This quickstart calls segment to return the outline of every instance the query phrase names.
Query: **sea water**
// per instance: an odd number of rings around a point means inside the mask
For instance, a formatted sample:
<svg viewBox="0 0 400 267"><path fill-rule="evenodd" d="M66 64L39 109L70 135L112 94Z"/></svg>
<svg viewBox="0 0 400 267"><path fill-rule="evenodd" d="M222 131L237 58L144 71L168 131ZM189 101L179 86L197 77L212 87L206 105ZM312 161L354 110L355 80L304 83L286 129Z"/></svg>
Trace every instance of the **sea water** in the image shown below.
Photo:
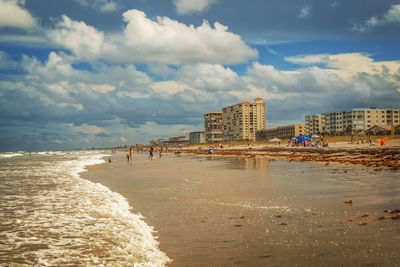
<svg viewBox="0 0 400 267"><path fill-rule="evenodd" d="M85 266L89 265L104 266L163 266L171 260L159 249L153 228L146 223L141 215L133 212L126 199L119 194L110 190L103 185L80 178L79 174L85 170L85 166L103 163L107 152L97 151L69 151L71 152L9 153L0 153L0 266L14 265L21 266Z"/></svg>

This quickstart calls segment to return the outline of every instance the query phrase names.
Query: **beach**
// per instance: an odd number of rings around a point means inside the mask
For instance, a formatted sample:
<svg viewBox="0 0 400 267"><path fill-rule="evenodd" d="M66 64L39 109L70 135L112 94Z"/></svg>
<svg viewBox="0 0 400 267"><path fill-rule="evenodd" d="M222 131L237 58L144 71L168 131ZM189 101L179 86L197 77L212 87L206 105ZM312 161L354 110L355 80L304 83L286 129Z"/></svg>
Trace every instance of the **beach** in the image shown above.
<svg viewBox="0 0 400 267"><path fill-rule="evenodd" d="M398 171L384 168L378 172L362 165L328 165L310 162L299 162L287 160L271 160L264 156L206 155L166 154L160 160L155 153L154 160L147 160L147 153L135 153L133 162L127 162L126 153L118 152L111 156L112 162L87 167L88 171L81 173L81 177L103 185L125 197L135 214L140 213L147 224L153 227L161 250L172 260L167 266L278 266L351 266L360 265L383 266L398 266L400 261L399 248L400 220L396 220L395 210L400 208ZM344 203L351 200L352 204Z"/></svg>

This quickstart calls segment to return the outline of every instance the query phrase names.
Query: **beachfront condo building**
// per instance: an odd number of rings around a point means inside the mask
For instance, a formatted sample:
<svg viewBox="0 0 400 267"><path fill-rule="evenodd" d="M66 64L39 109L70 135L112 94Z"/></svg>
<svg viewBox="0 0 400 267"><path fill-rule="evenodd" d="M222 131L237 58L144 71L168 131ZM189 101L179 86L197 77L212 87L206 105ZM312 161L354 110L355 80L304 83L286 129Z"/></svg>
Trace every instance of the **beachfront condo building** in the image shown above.
<svg viewBox="0 0 400 267"><path fill-rule="evenodd" d="M329 113L318 115L305 116L306 128L309 134L314 134L323 133L334 134L343 133L347 134L354 133L362 133L373 126L400 125L400 109L380 109L372 107L368 109L355 109L347 111ZM319 127L317 132L315 116L321 116Z"/></svg>
<svg viewBox="0 0 400 267"><path fill-rule="evenodd" d="M245 102L222 108L222 138L224 142L228 141L243 140L256 140L256 131L260 130L264 130L266 128L265 113L265 105L261 98L256 98L253 103Z"/></svg>
<svg viewBox="0 0 400 267"><path fill-rule="evenodd" d="M315 135L321 134L323 131L323 126L325 126L325 115L311 115L305 117L305 130L306 134Z"/></svg>
<svg viewBox="0 0 400 267"><path fill-rule="evenodd" d="M256 132L256 140L259 141L264 140L268 141L277 138L282 140L283 139L287 139L293 137L299 136L301 133L302 135L306 134L305 124L294 124L296 125L291 125L279 126L275 128L271 128L263 130L260 130Z"/></svg>
<svg viewBox="0 0 400 267"><path fill-rule="evenodd" d="M205 135L204 131L198 131L196 132L190 132L189 135L189 140L191 144L198 144L205 143Z"/></svg>
<svg viewBox="0 0 400 267"><path fill-rule="evenodd" d="M206 142L209 143L218 143L222 142L222 112L211 112L204 114L204 137Z"/></svg>

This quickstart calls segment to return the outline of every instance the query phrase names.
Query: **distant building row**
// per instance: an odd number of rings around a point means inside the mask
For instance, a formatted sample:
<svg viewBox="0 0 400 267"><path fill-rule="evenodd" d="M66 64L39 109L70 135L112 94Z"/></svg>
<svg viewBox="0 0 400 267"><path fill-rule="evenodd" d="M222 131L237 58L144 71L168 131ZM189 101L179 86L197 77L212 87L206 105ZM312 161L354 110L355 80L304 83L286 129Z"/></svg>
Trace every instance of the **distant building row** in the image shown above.
<svg viewBox="0 0 400 267"><path fill-rule="evenodd" d="M185 136L178 136L176 137L162 138L154 140L151 140L150 143L151 146L177 146L187 144L189 143L189 139L188 141Z"/></svg>
<svg viewBox="0 0 400 267"><path fill-rule="evenodd" d="M355 109L348 111L339 112L305 116L305 131L309 134L336 134L340 133L365 132L372 127L390 128L391 126L400 124L400 109L383 109L371 108L367 109Z"/></svg>
<svg viewBox="0 0 400 267"><path fill-rule="evenodd" d="M266 129L265 112L265 105L261 98L256 98L253 103L251 102L245 102L222 108L222 112L211 112L204 114L204 132L191 132L190 137L191 143L195 143L203 141L207 143L216 143L240 140L256 140L256 131Z"/></svg>
<svg viewBox="0 0 400 267"><path fill-rule="evenodd" d="M256 136L256 140L261 140L268 141L275 138L281 139L285 139L298 136L298 135L302 134L302 135L306 134L305 128L305 124L293 124L295 125L291 125L279 126L275 128L271 128L258 131L257 130Z"/></svg>

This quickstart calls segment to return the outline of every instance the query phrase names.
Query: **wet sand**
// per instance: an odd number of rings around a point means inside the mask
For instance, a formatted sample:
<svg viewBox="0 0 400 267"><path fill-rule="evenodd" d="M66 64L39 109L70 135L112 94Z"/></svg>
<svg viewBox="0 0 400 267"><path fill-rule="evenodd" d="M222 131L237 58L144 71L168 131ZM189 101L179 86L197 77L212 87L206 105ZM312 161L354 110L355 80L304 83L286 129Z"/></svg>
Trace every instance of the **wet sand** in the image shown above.
<svg viewBox="0 0 400 267"><path fill-rule="evenodd" d="M222 155L248 157L263 157L270 160L287 160L301 162L309 161L314 162L343 165L357 165L369 167L373 167L376 172L384 169L393 170L400 170L400 145L398 140L393 140L389 146L382 146L354 145L342 144L331 147L324 148L312 147L304 147L300 146L296 147L278 146L261 146L251 146L215 148L213 150L215 155ZM205 150L198 147L192 147L181 149L172 149L172 152L200 155L204 155L209 148Z"/></svg>
<svg viewBox="0 0 400 267"><path fill-rule="evenodd" d="M165 155L162 159L147 160L147 154L135 154L133 163L126 163L125 152L111 156L113 162L89 167L89 171L80 175L84 178L100 183L121 194L127 198L135 213L141 213L148 224L154 226L162 250L173 260L169 266L335 266L398 266L400 261L400 220L390 219L397 214L383 212L400 208L400 185L399 172L385 170L371 173L371 168L327 166L305 162L269 161L264 158L219 157L215 155L209 157ZM351 199L355 202L352 206L343 202Z"/></svg>

